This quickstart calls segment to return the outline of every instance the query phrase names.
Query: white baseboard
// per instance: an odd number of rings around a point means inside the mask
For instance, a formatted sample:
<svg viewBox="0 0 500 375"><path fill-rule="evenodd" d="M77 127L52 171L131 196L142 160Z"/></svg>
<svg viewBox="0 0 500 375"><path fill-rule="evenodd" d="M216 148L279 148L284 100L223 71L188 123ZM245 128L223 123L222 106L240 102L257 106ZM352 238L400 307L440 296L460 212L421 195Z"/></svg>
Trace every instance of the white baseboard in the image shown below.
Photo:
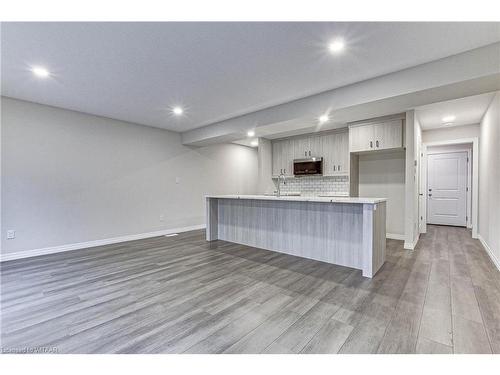
<svg viewBox="0 0 500 375"><path fill-rule="evenodd" d="M399 240L405 240L405 238L404 234L400 234L386 233L386 238L390 239Z"/></svg>
<svg viewBox="0 0 500 375"><path fill-rule="evenodd" d="M175 233L185 232L193 230L203 229L207 226L204 223L199 225L169 229L145 233L117 237L91 241L43 248L28 250L4 254L0 254L0 262L38 256L76 250L80 249L93 247L130 241L160 236Z"/></svg>
<svg viewBox="0 0 500 375"><path fill-rule="evenodd" d="M493 262L499 271L500 271L500 263L499 259L497 259L495 255L489 246L479 233L478 235L478 238L480 242Z"/></svg>
<svg viewBox="0 0 500 375"><path fill-rule="evenodd" d="M412 243L405 241L404 244L404 249L410 250L414 250L419 240L419 236L421 235L418 235L416 239L415 239L413 243Z"/></svg>

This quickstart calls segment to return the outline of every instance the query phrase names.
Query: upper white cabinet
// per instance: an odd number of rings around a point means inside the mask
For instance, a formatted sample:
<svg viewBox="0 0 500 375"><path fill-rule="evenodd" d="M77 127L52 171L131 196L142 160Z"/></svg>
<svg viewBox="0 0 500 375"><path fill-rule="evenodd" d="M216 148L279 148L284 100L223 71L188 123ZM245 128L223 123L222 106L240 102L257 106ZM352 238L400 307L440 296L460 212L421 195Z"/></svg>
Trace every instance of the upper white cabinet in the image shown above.
<svg viewBox="0 0 500 375"><path fill-rule="evenodd" d="M272 163L273 176L276 177L282 173L286 176L293 176L293 160L314 157L323 157L323 175L327 176L344 175L348 175L349 171L349 154L348 131L328 133L296 137L288 139L276 140L272 142Z"/></svg>
<svg viewBox="0 0 500 375"><path fill-rule="evenodd" d="M403 121L400 119L388 121L356 124L349 126L349 152L360 152L403 148Z"/></svg>
<svg viewBox="0 0 500 375"><path fill-rule="evenodd" d="M349 160L348 139L349 135L347 131L339 133L333 133L327 134L321 137L323 154L322 152L323 159L323 175L327 176L342 175L348 174L349 170Z"/></svg>
<svg viewBox="0 0 500 375"><path fill-rule="evenodd" d="M294 156L293 151L294 149L293 140L284 139L286 140L277 140L272 142L272 174L276 177L283 173L286 176L293 176L293 162Z"/></svg>
<svg viewBox="0 0 500 375"><path fill-rule="evenodd" d="M316 135L312 136L306 136L293 139L293 153L294 159L302 159L317 156L321 157L323 152L322 147L322 140L320 135Z"/></svg>

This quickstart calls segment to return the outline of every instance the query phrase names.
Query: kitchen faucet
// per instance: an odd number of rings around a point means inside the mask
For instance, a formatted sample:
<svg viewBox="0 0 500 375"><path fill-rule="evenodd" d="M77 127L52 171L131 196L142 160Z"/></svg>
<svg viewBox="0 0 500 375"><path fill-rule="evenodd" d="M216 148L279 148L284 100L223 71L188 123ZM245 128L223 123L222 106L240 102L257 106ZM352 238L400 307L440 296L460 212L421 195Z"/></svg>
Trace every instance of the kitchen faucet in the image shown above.
<svg viewBox="0 0 500 375"><path fill-rule="evenodd" d="M279 176L278 176L277 193L277 197L280 197L281 195L281 180L283 180L283 184L286 185L286 179L284 174L282 173L281 172Z"/></svg>

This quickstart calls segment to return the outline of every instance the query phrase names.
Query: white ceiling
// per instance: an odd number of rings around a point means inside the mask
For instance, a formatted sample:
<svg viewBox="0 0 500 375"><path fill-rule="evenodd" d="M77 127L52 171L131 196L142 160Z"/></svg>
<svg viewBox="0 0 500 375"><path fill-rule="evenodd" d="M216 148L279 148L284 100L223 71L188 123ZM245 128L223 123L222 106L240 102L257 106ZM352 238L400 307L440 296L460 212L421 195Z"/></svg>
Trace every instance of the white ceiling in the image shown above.
<svg viewBox="0 0 500 375"><path fill-rule="evenodd" d="M487 93L485 94L471 96L449 101L435 103L428 105L416 108L417 113L421 126L423 130L435 129L445 127L466 125L479 123L484 115L495 93ZM442 118L447 116L455 116L455 120L450 123L443 123Z"/></svg>
<svg viewBox="0 0 500 375"><path fill-rule="evenodd" d="M500 23L205 23L2 23L1 80L1 94L7 96L181 132L316 93L406 68L485 45L500 41ZM327 51L328 41L337 36L344 37L347 47L344 53L334 56ZM33 77L29 70L32 65L44 65L54 74L44 81ZM187 112L180 118L174 118L168 109L175 105L182 105Z"/></svg>

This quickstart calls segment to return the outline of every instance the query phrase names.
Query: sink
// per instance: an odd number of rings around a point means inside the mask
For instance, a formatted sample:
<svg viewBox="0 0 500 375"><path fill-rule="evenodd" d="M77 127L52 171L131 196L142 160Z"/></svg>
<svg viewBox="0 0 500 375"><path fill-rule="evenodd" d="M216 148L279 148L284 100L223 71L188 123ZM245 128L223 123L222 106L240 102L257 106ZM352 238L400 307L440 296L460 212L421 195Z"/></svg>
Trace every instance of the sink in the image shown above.
<svg viewBox="0 0 500 375"><path fill-rule="evenodd" d="M349 198L349 195L335 194L319 194L318 197L338 197Z"/></svg>
<svg viewBox="0 0 500 375"><path fill-rule="evenodd" d="M293 193L281 193L280 196L301 196L301 193L291 192ZM263 195L268 196L277 196L277 193L266 193Z"/></svg>

